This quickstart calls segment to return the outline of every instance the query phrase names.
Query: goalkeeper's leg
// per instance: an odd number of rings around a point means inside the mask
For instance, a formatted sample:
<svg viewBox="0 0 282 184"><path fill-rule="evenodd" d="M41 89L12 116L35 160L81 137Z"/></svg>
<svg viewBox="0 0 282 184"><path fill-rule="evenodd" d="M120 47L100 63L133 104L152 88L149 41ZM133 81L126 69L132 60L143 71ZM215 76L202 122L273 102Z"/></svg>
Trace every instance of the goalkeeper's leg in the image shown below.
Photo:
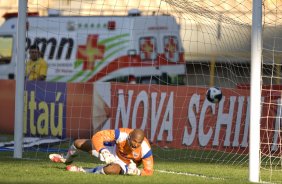
<svg viewBox="0 0 282 184"><path fill-rule="evenodd" d="M50 154L49 157L52 162L61 163L69 164L72 163L73 160L76 155L77 157L78 150L73 143L68 150L67 154L66 155L60 154Z"/></svg>
<svg viewBox="0 0 282 184"><path fill-rule="evenodd" d="M109 164L105 166L99 166L93 169L92 172L92 173L101 174L112 175L127 174L128 167L127 164L120 160L116 160L116 162L114 163Z"/></svg>
<svg viewBox="0 0 282 184"><path fill-rule="evenodd" d="M104 166L100 166L93 168L84 168L73 165L68 165L66 168L67 171L74 172L81 172L88 173L101 174L105 174L104 169L103 171Z"/></svg>
<svg viewBox="0 0 282 184"><path fill-rule="evenodd" d="M65 162L63 163L67 164L71 164L76 156L78 155L78 151L79 151L75 145L73 144L75 143L73 143L68 150L67 154L64 156L65 160Z"/></svg>
<svg viewBox="0 0 282 184"><path fill-rule="evenodd" d="M105 166L100 166L93 168L84 168L72 165L68 165L66 168L67 171L76 172L92 173L97 174L103 174L112 175L125 174L121 171L123 171L119 164L112 163Z"/></svg>
<svg viewBox="0 0 282 184"><path fill-rule="evenodd" d="M78 153L80 150L85 151L91 154L92 154L92 145L91 140L87 139L76 139L73 144L70 146L66 155L54 154L50 154L49 156L50 160L54 162L58 162L67 164L71 164L76 156L78 155Z"/></svg>

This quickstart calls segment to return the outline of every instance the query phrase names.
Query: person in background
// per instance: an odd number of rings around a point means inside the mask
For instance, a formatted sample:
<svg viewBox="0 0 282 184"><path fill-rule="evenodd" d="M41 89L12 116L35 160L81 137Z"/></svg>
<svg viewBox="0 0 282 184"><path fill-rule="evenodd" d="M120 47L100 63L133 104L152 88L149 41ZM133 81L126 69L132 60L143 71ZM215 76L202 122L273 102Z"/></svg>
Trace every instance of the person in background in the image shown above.
<svg viewBox="0 0 282 184"><path fill-rule="evenodd" d="M30 58L28 61L26 65L26 69L25 73L26 79L31 81L34 80L38 80L45 81L46 79L48 67L47 62L45 61L41 55L41 53L38 46L36 45L32 45L31 47L30 45L29 52Z"/></svg>

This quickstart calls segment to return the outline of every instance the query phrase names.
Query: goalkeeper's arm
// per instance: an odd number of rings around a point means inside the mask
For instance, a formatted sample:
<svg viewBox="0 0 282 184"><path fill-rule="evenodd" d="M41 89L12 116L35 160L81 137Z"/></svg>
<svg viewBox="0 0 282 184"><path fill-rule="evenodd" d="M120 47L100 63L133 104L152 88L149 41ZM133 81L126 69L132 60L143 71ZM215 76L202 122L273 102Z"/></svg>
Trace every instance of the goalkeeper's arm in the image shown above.
<svg viewBox="0 0 282 184"><path fill-rule="evenodd" d="M136 163L132 160L130 160L130 164L128 166L128 173L126 174L131 175L135 175L140 176L141 175L141 171L137 168Z"/></svg>
<svg viewBox="0 0 282 184"><path fill-rule="evenodd" d="M142 159L143 167L143 169L142 170L138 169L135 163L131 160L129 165L128 166L128 175L146 176L151 176L153 173L153 157L151 156L145 159Z"/></svg>
<svg viewBox="0 0 282 184"><path fill-rule="evenodd" d="M107 165L108 164L115 162L116 160L115 156L112 154L111 154L109 150L105 148L106 149L102 149L100 152L100 159L101 161L105 161Z"/></svg>
<svg viewBox="0 0 282 184"><path fill-rule="evenodd" d="M104 143L105 142L111 142L115 141L115 134L114 130L103 130L98 132L93 135L91 140L93 145L94 145L94 147L97 152L101 152L103 148L104 149L105 148Z"/></svg>
<svg viewBox="0 0 282 184"><path fill-rule="evenodd" d="M142 159L143 169L141 171L141 176L151 176L153 173L153 163L154 165L153 161L153 157L152 155L146 158L144 158Z"/></svg>
<svg viewBox="0 0 282 184"><path fill-rule="evenodd" d="M105 161L107 164L111 163L115 161L115 156L110 153L109 150L106 149L104 145L104 142L110 142L115 141L115 134L114 130L103 130L98 132L92 136L92 143L94 146L94 147L98 154L101 161Z"/></svg>

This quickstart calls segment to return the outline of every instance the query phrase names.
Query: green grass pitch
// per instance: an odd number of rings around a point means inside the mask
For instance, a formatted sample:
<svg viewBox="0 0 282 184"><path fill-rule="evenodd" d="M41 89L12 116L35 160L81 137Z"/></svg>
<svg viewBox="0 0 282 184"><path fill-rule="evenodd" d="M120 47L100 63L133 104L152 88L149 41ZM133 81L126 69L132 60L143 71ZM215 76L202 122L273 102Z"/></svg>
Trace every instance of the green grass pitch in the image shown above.
<svg viewBox="0 0 282 184"><path fill-rule="evenodd" d="M12 151L0 151L0 184L13 184L17 183L22 184L28 183L41 184L88 184L99 183L103 184L108 183L122 184L126 183L155 184L174 184L189 183L193 184L202 183L212 183L219 184L223 183L230 184L237 183L239 184L248 183L248 155L243 155L222 153L215 151L202 151L167 149L163 149L153 146L154 164L154 172L153 176L146 177L117 175L102 175L87 173L77 173L66 171L64 164L56 163L51 162L47 156L51 153L49 149L67 149L70 144L65 142L54 146L48 145L49 152L46 152L46 146L34 148L34 150L24 150L22 159L14 159ZM282 183L282 166L281 162L269 164L277 167L271 171L268 169L261 169L261 181L271 183ZM103 163L86 153L81 152L73 164L79 166L91 168ZM8 136L7 140L12 140L12 136Z"/></svg>

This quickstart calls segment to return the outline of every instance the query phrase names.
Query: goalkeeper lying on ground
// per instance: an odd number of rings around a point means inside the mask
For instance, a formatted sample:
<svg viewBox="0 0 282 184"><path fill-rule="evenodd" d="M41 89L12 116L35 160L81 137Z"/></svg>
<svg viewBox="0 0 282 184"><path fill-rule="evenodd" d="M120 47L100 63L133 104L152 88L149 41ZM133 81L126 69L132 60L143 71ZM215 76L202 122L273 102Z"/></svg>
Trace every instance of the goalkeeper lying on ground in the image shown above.
<svg viewBox="0 0 282 184"><path fill-rule="evenodd" d="M144 132L140 129L136 129L120 128L121 129L109 130L104 130L100 131L93 135L91 140L89 139L77 139L70 147L66 155L54 154L49 154L50 161L64 163L68 166L65 168L69 171L80 172L85 172L101 174L122 174L135 175L146 176L153 174L153 158L151 149L150 145L148 141L144 136ZM74 165L70 165L80 149L87 152L94 156L98 157L102 161L106 162L106 165L90 169L85 169ZM143 163L143 169L136 168Z"/></svg>

